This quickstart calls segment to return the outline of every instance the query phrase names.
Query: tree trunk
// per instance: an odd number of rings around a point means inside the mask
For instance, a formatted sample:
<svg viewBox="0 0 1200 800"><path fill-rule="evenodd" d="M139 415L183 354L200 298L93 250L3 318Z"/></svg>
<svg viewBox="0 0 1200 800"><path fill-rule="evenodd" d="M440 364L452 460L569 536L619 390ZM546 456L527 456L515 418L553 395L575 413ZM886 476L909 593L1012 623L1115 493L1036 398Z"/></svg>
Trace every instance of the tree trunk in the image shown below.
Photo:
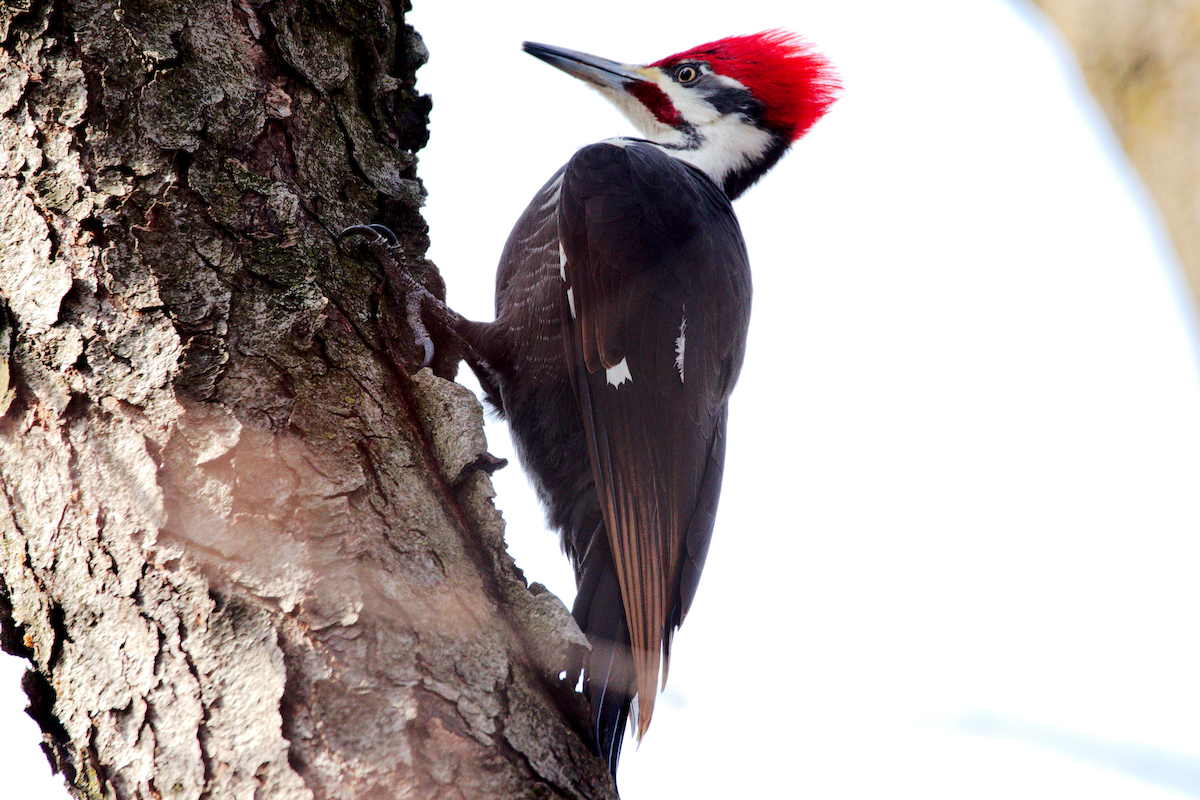
<svg viewBox="0 0 1200 800"><path fill-rule="evenodd" d="M338 248L335 233L350 224L380 220L399 233L402 261L436 293L441 282L427 261L414 152L425 143L429 101L414 92L414 73L426 55L399 6L361 2L132 2L7 0L0 10L0 422L0 612L4 647L33 661L25 685L52 763L83 796L100 798L615 797L610 779L577 731L578 702L563 666L584 640L557 597L525 582L505 551L501 519L494 508L479 405L470 392L425 370L410 376L394 304L366 247ZM438 372L452 378L451 358L443 354Z"/></svg>
<svg viewBox="0 0 1200 800"><path fill-rule="evenodd" d="M1200 305L1200 0L1035 0L1058 25L1074 49L1091 90L1106 113L1131 160L1158 204L1191 286L1193 298Z"/></svg>

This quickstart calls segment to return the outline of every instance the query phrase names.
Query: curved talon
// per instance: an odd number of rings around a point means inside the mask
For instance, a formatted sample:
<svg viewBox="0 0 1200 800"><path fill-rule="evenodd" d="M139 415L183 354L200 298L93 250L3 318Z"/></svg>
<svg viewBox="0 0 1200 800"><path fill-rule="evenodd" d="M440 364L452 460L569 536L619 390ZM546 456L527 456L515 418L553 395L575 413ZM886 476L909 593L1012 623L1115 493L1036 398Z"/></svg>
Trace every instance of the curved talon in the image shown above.
<svg viewBox="0 0 1200 800"><path fill-rule="evenodd" d="M410 288L406 303L406 314L408 323L414 334L416 342L422 346L424 352L424 356L421 366L426 367L431 364L434 354L434 344L425 325L421 315L423 298L426 293L424 289L418 286Z"/></svg>
<svg viewBox="0 0 1200 800"><path fill-rule="evenodd" d="M368 226L359 224L350 226L344 229L339 233L337 238L340 239L353 235L362 235L373 234L377 236L380 235Z"/></svg>
<svg viewBox="0 0 1200 800"><path fill-rule="evenodd" d="M383 239L389 246L393 247L399 244L399 240L395 233L382 224L373 223L368 225L359 224L350 226L341 231L337 238L340 239L353 235L372 236L377 239Z"/></svg>
<svg viewBox="0 0 1200 800"><path fill-rule="evenodd" d="M388 245L393 247L399 244L398 236L389 228L381 224L373 223L366 226L371 230L375 232L378 236L386 241Z"/></svg>

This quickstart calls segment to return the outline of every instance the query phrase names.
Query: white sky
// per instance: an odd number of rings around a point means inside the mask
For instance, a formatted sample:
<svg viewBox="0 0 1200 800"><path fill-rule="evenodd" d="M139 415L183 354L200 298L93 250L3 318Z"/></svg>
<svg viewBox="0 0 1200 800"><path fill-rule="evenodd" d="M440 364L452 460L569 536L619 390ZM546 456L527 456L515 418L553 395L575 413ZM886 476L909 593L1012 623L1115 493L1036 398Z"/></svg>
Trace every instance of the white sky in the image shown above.
<svg viewBox="0 0 1200 800"><path fill-rule="evenodd" d="M432 50L419 87L434 94L433 139L422 157L435 259L447 279L452 306L469 317L491 319L494 267L508 231L533 193L578 146L631 129L597 94L518 49L527 38L625 61L647 61L725 35L782 26L808 37L841 69L846 95L777 168L736 205L751 255L756 293L748 359L733 405L725 488L713 546L697 601L676 641L669 686L642 747L627 743L620 776L623 800L664 797L864 798L919 793L924 798L1158 798L1200 795L1200 580L1195 579L1200 548L1200 392L1194 318L1156 216L1057 38L1031 12L997 0L586 4L577 15L558 3L420 4L410 18ZM515 463L496 477L517 563L571 603L571 572ZM0 658L4 729L21 738L0 749L5 785L45 766L17 691L20 661ZM492 452L512 458L506 430L488 429ZM13 797L63 797L30 784Z"/></svg>

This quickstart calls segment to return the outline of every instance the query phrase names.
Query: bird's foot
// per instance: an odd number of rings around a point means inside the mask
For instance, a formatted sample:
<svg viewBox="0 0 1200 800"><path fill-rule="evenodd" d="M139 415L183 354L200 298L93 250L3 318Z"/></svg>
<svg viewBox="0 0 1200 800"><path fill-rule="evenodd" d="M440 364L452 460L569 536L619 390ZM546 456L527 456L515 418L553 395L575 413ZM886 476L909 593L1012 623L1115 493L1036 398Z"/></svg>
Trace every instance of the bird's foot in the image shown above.
<svg viewBox="0 0 1200 800"><path fill-rule="evenodd" d="M403 297L406 322L412 332L415 342L422 350L421 367L428 367L433 362L435 346L423 319L423 309L427 301L431 300L439 306L445 307L437 298L411 276L405 266L403 252L399 250L399 239L392 230L381 224L373 224L347 226L338 236L338 240L352 236L363 236L368 238L369 243L383 250L376 253L384 267L384 277L391 292L396 298Z"/></svg>
<svg viewBox="0 0 1200 800"><path fill-rule="evenodd" d="M414 334L417 344L423 348L423 356L422 367L428 367L432 363L435 351L434 343L425 326L422 314L422 309L426 298L437 300L423 287L413 282L412 290L408 292L405 305L407 321Z"/></svg>
<svg viewBox="0 0 1200 800"><path fill-rule="evenodd" d="M414 341L422 350L421 367L433 366L436 375L453 380L458 361L465 360L479 378L481 385L490 401L499 409L502 405L498 374L480 353L476 330L480 326L465 319L450 308L437 296L430 291L413 275L397 236L388 228L379 224L349 226L340 234L339 239L350 236L364 236L383 270L385 294L390 297L389 309L403 309L403 316ZM440 353L426 325L427 320L438 336L441 347ZM398 356L393 352L393 360L410 365L416 359ZM437 272L430 266L432 277Z"/></svg>

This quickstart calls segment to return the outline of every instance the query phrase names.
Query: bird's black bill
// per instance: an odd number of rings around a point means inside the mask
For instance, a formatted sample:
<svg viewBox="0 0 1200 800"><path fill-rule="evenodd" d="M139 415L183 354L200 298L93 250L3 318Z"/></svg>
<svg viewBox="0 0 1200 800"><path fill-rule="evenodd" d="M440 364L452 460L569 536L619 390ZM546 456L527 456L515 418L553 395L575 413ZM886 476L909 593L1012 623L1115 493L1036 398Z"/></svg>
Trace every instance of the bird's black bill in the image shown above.
<svg viewBox="0 0 1200 800"><path fill-rule="evenodd" d="M637 71L634 67L573 50L532 42L523 42L523 48L526 52L575 77L604 88L622 89L629 82L644 82L650 80Z"/></svg>

